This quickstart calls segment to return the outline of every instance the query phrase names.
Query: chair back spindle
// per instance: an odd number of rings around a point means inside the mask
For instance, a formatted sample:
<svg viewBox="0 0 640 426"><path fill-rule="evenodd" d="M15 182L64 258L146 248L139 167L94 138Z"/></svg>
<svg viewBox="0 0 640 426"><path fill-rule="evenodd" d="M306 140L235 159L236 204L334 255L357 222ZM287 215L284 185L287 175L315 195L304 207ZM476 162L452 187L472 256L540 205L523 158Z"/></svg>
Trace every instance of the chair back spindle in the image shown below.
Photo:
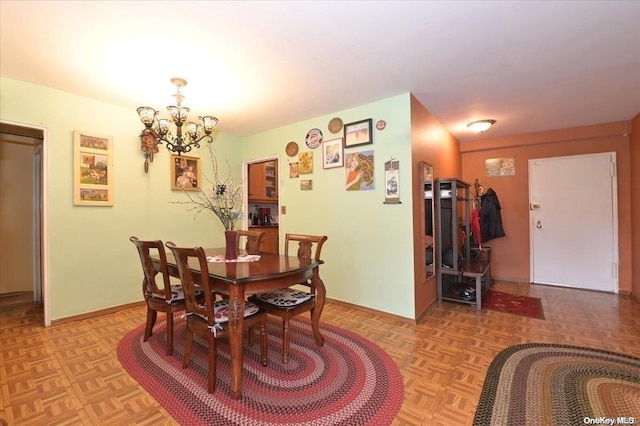
<svg viewBox="0 0 640 426"><path fill-rule="evenodd" d="M143 241L134 236L129 239L136 246L140 259L143 271L143 294L145 298L153 296L163 298L167 300L171 300L171 287L170 278L167 269L166 255L162 241L158 240L150 241ZM155 269L151 257L152 254L158 254L160 261L158 270ZM163 286L161 289L156 281L158 272L162 277Z"/></svg>
<svg viewBox="0 0 640 426"><path fill-rule="evenodd" d="M246 238L245 249L248 254L258 254L260 251L260 246L263 238L267 231L260 231L238 230L238 245L240 248L240 242L241 238Z"/></svg>
<svg viewBox="0 0 640 426"><path fill-rule="evenodd" d="M209 325L213 326L214 317L213 312L213 293L210 287L208 267L205 254L202 247L188 248L180 248L170 241L165 244L171 251L175 258L179 273L185 298L186 312L201 315L207 319ZM201 273L198 277L189 266L189 262L192 257L199 263ZM196 292L198 282L204 291L204 306L199 299Z"/></svg>

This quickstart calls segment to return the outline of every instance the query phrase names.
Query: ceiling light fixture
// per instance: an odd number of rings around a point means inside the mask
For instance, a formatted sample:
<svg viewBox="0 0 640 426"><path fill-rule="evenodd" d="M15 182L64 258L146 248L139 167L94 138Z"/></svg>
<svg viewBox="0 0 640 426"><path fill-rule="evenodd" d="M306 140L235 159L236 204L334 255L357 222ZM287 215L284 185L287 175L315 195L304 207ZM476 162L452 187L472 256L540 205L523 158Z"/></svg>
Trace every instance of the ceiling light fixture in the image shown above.
<svg viewBox="0 0 640 426"><path fill-rule="evenodd" d="M179 155L190 152L193 146L200 148L199 142L206 138L210 142L214 141L210 135L218 122L218 118L211 116L199 117L200 123L190 122L186 122L190 109L180 105L184 98L180 91L188 82L184 79L179 77L175 77L170 80L177 87L177 92L173 95L176 99L177 105L167 107L171 120L163 118L157 118L158 113L155 109L148 107L139 107L137 110L141 121L145 126L145 132L151 131L157 137L158 143L166 142L167 149ZM170 130L171 122L176 125L176 133L174 137ZM182 125L185 127L186 135L183 137Z"/></svg>
<svg viewBox="0 0 640 426"><path fill-rule="evenodd" d="M490 119L486 119L484 120L480 120L472 122L467 124L467 127L471 130L477 133L481 133L487 130L492 127L492 125L496 123L496 120Z"/></svg>

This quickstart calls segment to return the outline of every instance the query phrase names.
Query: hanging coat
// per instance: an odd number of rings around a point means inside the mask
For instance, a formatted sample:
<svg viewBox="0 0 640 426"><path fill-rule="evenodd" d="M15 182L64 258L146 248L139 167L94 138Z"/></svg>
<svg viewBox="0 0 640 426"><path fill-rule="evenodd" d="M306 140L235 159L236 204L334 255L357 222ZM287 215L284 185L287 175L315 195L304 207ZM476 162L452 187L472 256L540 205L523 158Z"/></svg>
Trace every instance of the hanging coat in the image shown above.
<svg viewBox="0 0 640 426"><path fill-rule="evenodd" d="M505 236L505 233L502 225L501 208L497 195L493 189L489 188L481 197L481 203L480 218L482 242L486 242L492 239Z"/></svg>

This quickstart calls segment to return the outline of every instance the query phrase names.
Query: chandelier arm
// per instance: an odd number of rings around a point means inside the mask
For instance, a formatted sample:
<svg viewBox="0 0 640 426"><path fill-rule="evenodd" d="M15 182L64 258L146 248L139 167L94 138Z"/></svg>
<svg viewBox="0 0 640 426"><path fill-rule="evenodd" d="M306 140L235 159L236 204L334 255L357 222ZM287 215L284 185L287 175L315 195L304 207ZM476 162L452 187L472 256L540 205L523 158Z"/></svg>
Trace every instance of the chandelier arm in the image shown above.
<svg viewBox="0 0 640 426"><path fill-rule="evenodd" d="M200 148L200 142L205 141L212 143L213 139L210 135L219 120L213 116L209 116L199 117L201 124L196 127L195 123L187 122L188 116L190 109L186 107L182 107L182 102L185 98L180 89L187 84L185 79L179 77L175 77L170 80L176 87L176 92L174 95L178 106L169 106L167 109L171 116L171 120L157 117L158 113L155 109L148 107L139 107L137 111L146 129L149 129L156 136L158 144L166 143L167 150L179 154L190 152L195 147ZM176 127L176 134L174 138L169 129L172 122ZM187 135L183 136L182 126L186 124Z"/></svg>
<svg viewBox="0 0 640 426"><path fill-rule="evenodd" d="M205 134L206 135L202 135L201 137L194 141L194 144L198 144L202 141L206 139L208 141L206 142L212 143L213 141L213 137L212 139L211 135Z"/></svg>

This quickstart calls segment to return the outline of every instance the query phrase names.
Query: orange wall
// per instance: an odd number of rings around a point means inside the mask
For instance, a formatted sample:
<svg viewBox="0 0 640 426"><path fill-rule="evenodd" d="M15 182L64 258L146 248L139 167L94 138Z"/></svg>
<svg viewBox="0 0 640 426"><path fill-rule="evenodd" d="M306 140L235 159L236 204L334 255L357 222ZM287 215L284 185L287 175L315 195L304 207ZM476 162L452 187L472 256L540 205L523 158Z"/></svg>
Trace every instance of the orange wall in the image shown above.
<svg viewBox="0 0 640 426"><path fill-rule="evenodd" d="M415 318L419 318L422 313L437 299L436 279L435 275L426 280L426 274L425 263L423 262L425 249L423 241L417 231L423 229L421 210L421 205L424 201L423 182L423 176L419 174L419 163L423 161L433 166L434 178L459 177L461 169L460 144L422 104L411 95L411 118L412 164L413 228L417 236L414 239L415 309Z"/></svg>
<svg viewBox="0 0 640 426"><path fill-rule="evenodd" d="M631 248L631 161L630 142L631 121L619 122L481 140L462 144L462 179L472 184L476 178L486 187L491 186L496 192L502 207L502 218L506 236L492 240L485 245L492 247L492 275L497 279L525 282L530 282L530 257L528 191L528 160L533 159L603 152L616 152L618 180L619 260L619 292L628 294L631 290L631 271L632 267ZM485 177L485 159L515 157L516 161L516 176ZM576 216L578 217L581 207L576 205ZM636 210L635 217L637 223L640 212Z"/></svg>
<svg viewBox="0 0 640 426"><path fill-rule="evenodd" d="M635 299L640 301L640 113L632 121L631 140L630 144L631 172L631 206L632 228L631 234L632 242L632 269L631 273L632 279L632 295Z"/></svg>

